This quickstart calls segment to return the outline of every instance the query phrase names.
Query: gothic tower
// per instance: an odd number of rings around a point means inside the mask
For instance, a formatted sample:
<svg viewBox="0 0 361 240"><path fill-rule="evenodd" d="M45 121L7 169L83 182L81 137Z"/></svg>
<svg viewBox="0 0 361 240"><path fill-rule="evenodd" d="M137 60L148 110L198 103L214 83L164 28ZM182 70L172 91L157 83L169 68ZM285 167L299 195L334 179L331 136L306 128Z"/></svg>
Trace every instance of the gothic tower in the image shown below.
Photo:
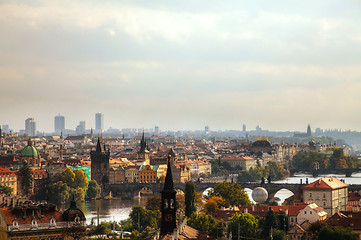
<svg viewBox="0 0 361 240"><path fill-rule="evenodd" d="M142 136L142 138L140 144L140 149L137 153L137 159L145 162L145 165L150 165L150 154L148 150L147 149L147 145L144 134L144 130Z"/></svg>
<svg viewBox="0 0 361 240"><path fill-rule="evenodd" d="M109 148L107 151L105 146L101 137L99 137L95 151L91 151L90 156L91 154L91 178L92 180L96 180L99 185L100 187L101 185L102 193L103 193L107 194L109 183L109 161L110 155Z"/></svg>
<svg viewBox="0 0 361 240"><path fill-rule="evenodd" d="M171 167L170 162L171 155L168 155L168 163L164 186L163 190L161 192L161 215L162 213L161 222L161 228L160 233L162 237L168 233L172 233L176 227L176 214L177 208L176 195L176 191L174 187Z"/></svg>

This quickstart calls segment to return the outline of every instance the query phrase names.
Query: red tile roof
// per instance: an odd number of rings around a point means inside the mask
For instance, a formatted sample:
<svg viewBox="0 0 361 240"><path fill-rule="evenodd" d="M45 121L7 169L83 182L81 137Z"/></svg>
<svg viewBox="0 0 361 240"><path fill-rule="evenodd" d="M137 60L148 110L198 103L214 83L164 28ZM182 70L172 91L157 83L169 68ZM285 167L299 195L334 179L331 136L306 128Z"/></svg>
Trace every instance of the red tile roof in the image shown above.
<svg viewBox="0 0 361 240"><path fill-rule="evenodd" d="M35 218L38 223L49 223L51 218L54 217L57 222L62 221L62 214L58 211L52 208L41 208L41 213L40 211L38 215L36 210L27 209L25 212L21 209L15 209L8 207L2 207L4 208L0 208L0 209L4 216L6 220L8 225L11 224L14 219L16 219L17 220L19 224L30 224L33 218ZM33 214L34 211L34 216Z"/></svg>
<svg viewBox="0 0 361 240"><path fill-rule="evenodd" d="M326 178L321 178L308 185L307 185L302 188L311 189L335 189L347 187L348 185L341 181L335 177L324 177Z"/></svg>

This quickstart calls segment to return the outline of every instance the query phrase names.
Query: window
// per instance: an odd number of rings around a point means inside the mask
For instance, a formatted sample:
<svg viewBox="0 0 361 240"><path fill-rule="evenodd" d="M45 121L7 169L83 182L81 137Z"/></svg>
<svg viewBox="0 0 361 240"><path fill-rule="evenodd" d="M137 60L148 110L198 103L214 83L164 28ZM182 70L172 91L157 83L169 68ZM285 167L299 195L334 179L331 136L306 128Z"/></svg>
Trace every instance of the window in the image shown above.
<svg viewBox="0 0 361 240"><path fill-rule="evenodd" d="M309 197L312 198L312 194L311 192Z"/></svg>
<svg viewBox="0 0 361 240"><path fill-rule="evenodd" d="M323 194L323 198L326 198L326 194L324 192Z"/></svg>
<svg viewBox="0 0 361 240"><path fill-rule="evenodd" d="M304 214L307 214L307 211L304 211Z"/></svg>
<svg viewBox="0 0 361 240"><path fill-rule="evenodd" d="M312 211L310 211L311 216L312 215Z"/></svg>

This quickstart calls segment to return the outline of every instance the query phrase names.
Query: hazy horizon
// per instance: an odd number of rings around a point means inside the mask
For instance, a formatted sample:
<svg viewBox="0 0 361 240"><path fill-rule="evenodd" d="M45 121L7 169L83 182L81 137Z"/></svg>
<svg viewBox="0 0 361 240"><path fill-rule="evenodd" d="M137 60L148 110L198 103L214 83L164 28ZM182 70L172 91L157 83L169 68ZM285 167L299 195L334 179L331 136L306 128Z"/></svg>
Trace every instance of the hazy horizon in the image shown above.
<svg viewBox="0 0 361 240"><path fill-rule="evenodd" d="M120 1L47 1L28 0L30 1L0 1L0 70L1 88L0 101L4 104L0 116L0 124L7 124L16 131L24 128L25 118L34 117L39 131L52 132L54 128L54 116L60 113L66 117L66 128L73 129L83 120L87 120L87 128L95 127L94 114L99 111L104 114L105 128L152 128L156 125L163 130L203 129L207 124L212 130L241 129L244 123L248 129L253 129L258 125L264 129L279 131L305 131L308 123L313 128L353 130L361 131L361 94L361 27L361 3L357 1L314 1L290 2L285 0L267 1L205 1L152 1L142 0Z"/></svg>

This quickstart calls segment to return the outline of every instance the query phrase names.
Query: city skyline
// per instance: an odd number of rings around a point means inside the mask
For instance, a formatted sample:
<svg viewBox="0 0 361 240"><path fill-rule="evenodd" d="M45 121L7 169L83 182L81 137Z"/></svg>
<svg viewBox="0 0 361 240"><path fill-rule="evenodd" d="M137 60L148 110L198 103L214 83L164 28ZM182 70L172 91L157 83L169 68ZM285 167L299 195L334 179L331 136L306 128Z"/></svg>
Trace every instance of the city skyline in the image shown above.
<svg viewBox="0 0 361 240"><path fill-rule="evenodd" d="M284 1L262 2L248 1L186 1L178 2L156 1L94 1L90 2L58 1L32 1L0 2L0 31L5 33L0 40L1 61L0 74L2 89L0 101L7 104L0 116L0 125L5 124L15 131L24 130L24 120L34 117L38 131L52 132L54 128L53 118L59 113L66 117L66 128L74 130L80 121L86 121L89 128L95 128L94 112L104 113L104 128L152 128L157 125L162 129L174 130L199 129L210 126L211 130L226 129L242 129L242 124L246 124L248 129L253 129L258 125L265 129L281 131L304 131L306 125L328 129L338 128L361 131L361 98L358 93L361 88L361 63L359 57L361 53L361 31L359 27L361 6L358 2L305 1L294 4Z"/></svg>

